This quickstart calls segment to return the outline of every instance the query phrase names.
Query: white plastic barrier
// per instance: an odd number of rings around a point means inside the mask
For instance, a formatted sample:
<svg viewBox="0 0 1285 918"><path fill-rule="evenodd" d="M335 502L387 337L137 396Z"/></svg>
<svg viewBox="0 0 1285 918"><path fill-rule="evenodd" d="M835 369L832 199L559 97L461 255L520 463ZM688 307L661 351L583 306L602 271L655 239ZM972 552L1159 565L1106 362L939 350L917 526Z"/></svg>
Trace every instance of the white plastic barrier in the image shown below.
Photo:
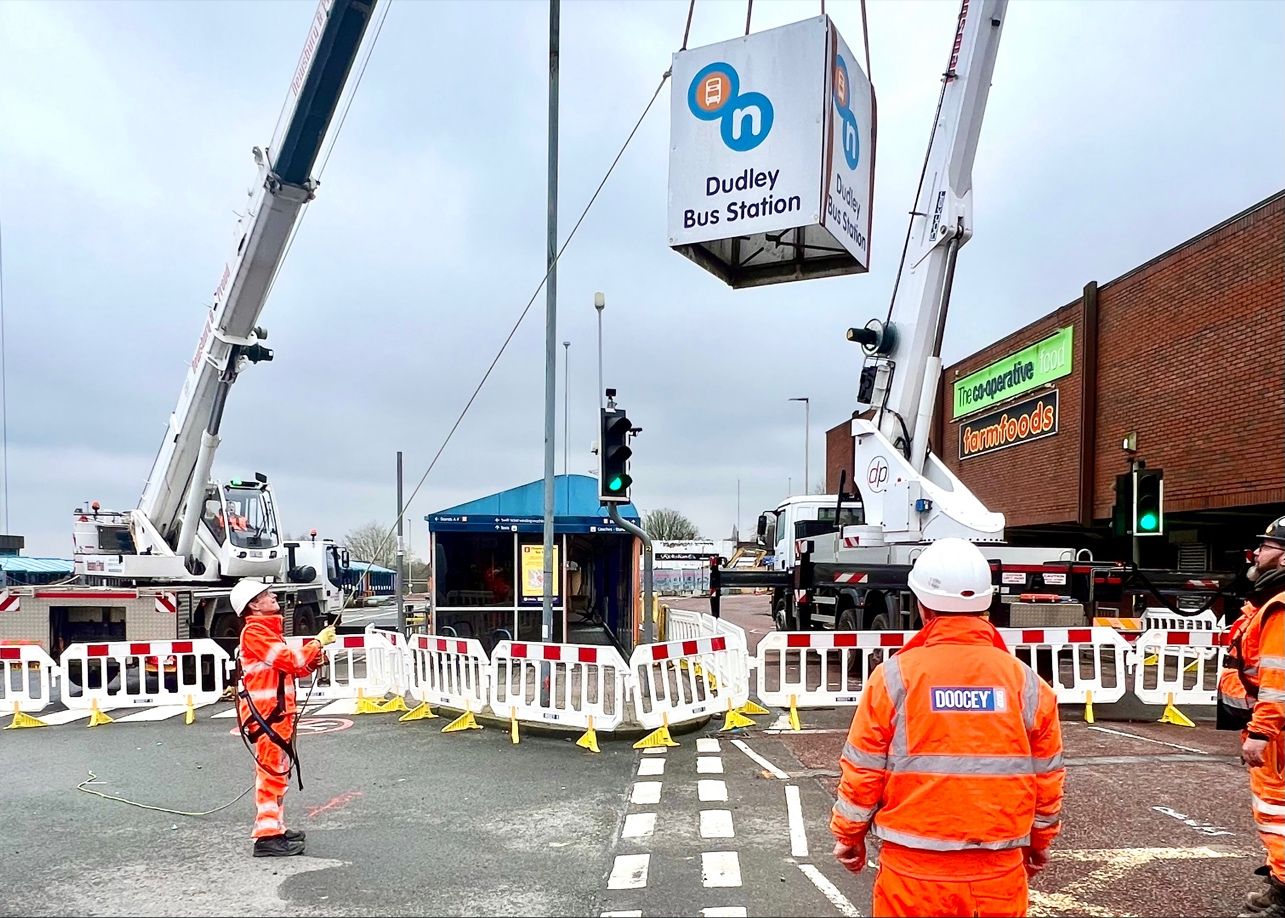
<svg viewBox="0 0 1285 918"><path fill-rule="evenodd" d="M1155 630L1177 631L1182 630L1196 630L1219 631L1223 630L1223 623L1216 618L1212 610L1206 610L1196 615L1186 615L1176 614L1164 607L1149 607L1144 611L1142 628L1143 632Z"/></svg>
<svg viewBox="0 0 1285 918"><path fill-rule="evenodd" d="M297 690L300 698L307 698L309 702L326 701L362 696L378 700L402 683L404 692L405 680L395 673L401 669L402 652L384 637L385 631L373 634L341 635L331 644L324 648L326 663L309 677L301 678ZM286 639L286 643L295 648L301 647L315 636L293 636ZM396 657L395 665L390 663L390 654Z"/></svg>
<svg viewBox="0 0 1285 918"><path fill-rule="evenodd" d="M747 702L749 691L745 649L723 634L696 639L639 645L632 653L628 666L633 680L635 721L649 729L655 729L665 723L674 724L725 711L729 707L738 708Z"/></svg>
<svg viewBox="0 0 1285 918"><path fill-rule="evenodd" d="M69 645L60 657L58 668L62 702L71 709L111 708L191 704L195 707L213 703L221 698L225 689L228 654L211 638L183 641L164 641L81 643Z"/></svg>
<svg viewBox="0 0 1285 918"><path fill-rule="evenodd" d="M712 618L702 613L667 607L665 636L668 641L683 640L690 640L705 636L708 632L703 620Z"/></svg>
<svg viewBox="0 0 1285 918"><path fill-rule="evenodd" d="M1182 704L1210 705L1215 704L1219 677L1229 632L1197 630L1151 630L1141 635L1133 645L1134 665L1133 694L1146 705ZM1156 658L1155 664L1143 663L1152 656Z"/></svg>
<svg viewBox="0 0 1285 918"><path fill-rule="evenodd" d="M885 631L851 632L810 631L806 632L772 632L764 635L756 648L757 697L766 704L779 707L825 707L857 704L871 673L885 657L899 650L914 633Z"/></svg>
<svg viewBox="0 0 1285 918"><path fill-rule="evenodd" d="M1131 658L1131 647L1115 629L1104 627L1078 628L1035 628L1027 629L1005 628L999 630L1010 652L1022 659L1051 684L1059 704L1110 703L1119 701L1129 689L1128 665Z"/></svg>
<svg viewBox="0 0 1285 918"><path fill-rule="evenodd" d="M450 638L432 635L418 634L413 636L408 649L409 692L417 702L441 705L461 710L482 711L489 699L490 662L480 642L475 639Z"/></svg>
<svg viewBox="0 0 1285 918"><path fill-rule="evenodd" d="M489 705L493 714L503 717L515 714L518 720L589 728L591 719L594 729L612 730L625 719L629 668L615 648L606 646L502 641L492 651Z"/></svg>
<svg viewBox="0 0 1285 918"><path fill-rule="evenodd" d="M397 631L375 628L374 624L368 624L365 629L367 656L366 664L372 686L387 686L387 690L396 695L404 695L409 688L409 657L406 651L406 638Z"/></svg>
<svg viewBox="0 0 1285 918"><path fill-rule="evenodd" d="M0 713L9 714L14 712L16 703L18 712L34 713L42 710L51 703L51 691L58 665L41 647L34 645L18 645L14 646L0 646L0 677L4 678L0 686Z"/></svg>

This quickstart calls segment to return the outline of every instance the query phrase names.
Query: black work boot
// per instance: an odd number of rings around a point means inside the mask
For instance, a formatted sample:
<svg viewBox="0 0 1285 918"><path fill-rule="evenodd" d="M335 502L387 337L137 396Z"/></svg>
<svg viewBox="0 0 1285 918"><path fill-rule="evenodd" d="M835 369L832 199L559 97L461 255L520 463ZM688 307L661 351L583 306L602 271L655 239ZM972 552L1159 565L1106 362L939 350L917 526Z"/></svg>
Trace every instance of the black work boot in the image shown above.
<svg viewBox="0 0 1285 918"><path fill-rule="evenodd" d="M285 857L303 854L306 845L302 839L291 840L285 834L258 838L255 842L253 854L256 857Z"/></svg>
<svg viewBox="0 0 1285 918"><path fill-rule="evenodd" d="M296 829L286 829L284 833L285 838L290 841L297 841L302 842L306 841L306 834L304 830Z"/></svg>
<svg viewBox="0 0 1285 918"><path fill-rule="evenodd" d="M1285 918L1285 885L1274 877L1268 876L1266 887L1247 895L1240 918Z"/></svg>

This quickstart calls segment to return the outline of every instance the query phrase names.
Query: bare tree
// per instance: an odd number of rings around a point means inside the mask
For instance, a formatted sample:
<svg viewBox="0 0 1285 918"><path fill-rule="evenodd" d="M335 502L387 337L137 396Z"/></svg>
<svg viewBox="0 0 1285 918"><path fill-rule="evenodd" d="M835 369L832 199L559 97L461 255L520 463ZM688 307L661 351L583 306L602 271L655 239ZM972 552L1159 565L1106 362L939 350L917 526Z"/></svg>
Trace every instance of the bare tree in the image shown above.
<svg viewBox="0 0 1285 918"><path fill-rule="evenodd" d="M396 537L389 527L373 521L351 531L344 537L343 544L349 551L354 563L358 560L374 563L391 569L395 568L396 558Z"/></svg>
<svg viewBox="0 0 1285 918"><path fill-rule="evenodd" d="M642 527L652 539L667 541L695 540L700 537L696 525L681 513L670 508L661 508L644 513Z"/></svg>

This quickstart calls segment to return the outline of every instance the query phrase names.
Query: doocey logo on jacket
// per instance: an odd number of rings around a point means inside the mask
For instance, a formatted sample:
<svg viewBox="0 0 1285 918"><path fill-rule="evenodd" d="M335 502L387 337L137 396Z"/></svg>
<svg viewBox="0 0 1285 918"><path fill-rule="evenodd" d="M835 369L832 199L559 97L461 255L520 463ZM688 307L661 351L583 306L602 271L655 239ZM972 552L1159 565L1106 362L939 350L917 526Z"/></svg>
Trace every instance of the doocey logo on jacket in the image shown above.
<svg viewBox="0 0 1285 918"><path fill-rule="evenodd" d="M721 138L726 146L733 151L746 152L755 148L765 140L772 127L774 115L773 107L768 97L758 92L741 93L737 71L727 62L715 62L701 69L692 80L688 92L689 109L696 118L705 121L719 121Z"/></svg>

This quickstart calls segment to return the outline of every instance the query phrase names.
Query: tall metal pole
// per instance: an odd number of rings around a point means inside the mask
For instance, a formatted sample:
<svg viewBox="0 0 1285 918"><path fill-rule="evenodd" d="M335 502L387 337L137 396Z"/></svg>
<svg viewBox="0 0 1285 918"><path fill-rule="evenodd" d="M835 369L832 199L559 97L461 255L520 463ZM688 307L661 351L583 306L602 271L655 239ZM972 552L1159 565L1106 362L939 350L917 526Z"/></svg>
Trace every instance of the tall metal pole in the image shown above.
<svg viewBox="0 0 1285 918"><path fill-rule="evenodd" d="M653 643L654 637L652 612L653 600L654 556L652 541L649 535L642 529L621 517L619 513L619 505L613 502L608 505L611 518L619 526L642 540L644 545L644 612L643 639L644 643Z"/></svg>
<svg viewBox="0 0 1285 918"><path fill-rule="evenodd" d="M569 348L571 343L568 339L562 342L564 349L564 479L568 474L569 434Z"/></svg>
<svg viewBox="0 0 1285 918"><path fill-rule="evenodd" d="M810 493L809 471L810 467L810 397L794 397L789 399L791 401L803 402L805 406L805 487L804 491L805 495Z"/></svg>
<svg viewBox="0 0 1285 918"><path fill-rule="evenodd" d="M543 563L543 589L542 642L552 641L554 571L553 566L554 540L554 514L556 359L556 271L557 237L559 23L560 19L560 0L550 0L549 11L548 173L547 255L548 275L546 286L546 347L545 390Z"/></svg>
<svg viewBox="0 0 1285 918"><path fill-rule="evenodd" d="M605 392L603 378L602 318L605 307L605 295L601 292L596 292L594 300L594 305L597 312L598 320L598 392L600 400L600 408L605 407Z"/></svg>
<svg viewBox="0 0 1285 918"><path fill-rule="evenodd" d="M403 453L399 449L396 456L397 502L397 529L395 587L398 631L404 635L406 634L406 615L404 599L405 587L404 575L405 563L405 555L403 534L404 528L403 477Z"/></svg>

